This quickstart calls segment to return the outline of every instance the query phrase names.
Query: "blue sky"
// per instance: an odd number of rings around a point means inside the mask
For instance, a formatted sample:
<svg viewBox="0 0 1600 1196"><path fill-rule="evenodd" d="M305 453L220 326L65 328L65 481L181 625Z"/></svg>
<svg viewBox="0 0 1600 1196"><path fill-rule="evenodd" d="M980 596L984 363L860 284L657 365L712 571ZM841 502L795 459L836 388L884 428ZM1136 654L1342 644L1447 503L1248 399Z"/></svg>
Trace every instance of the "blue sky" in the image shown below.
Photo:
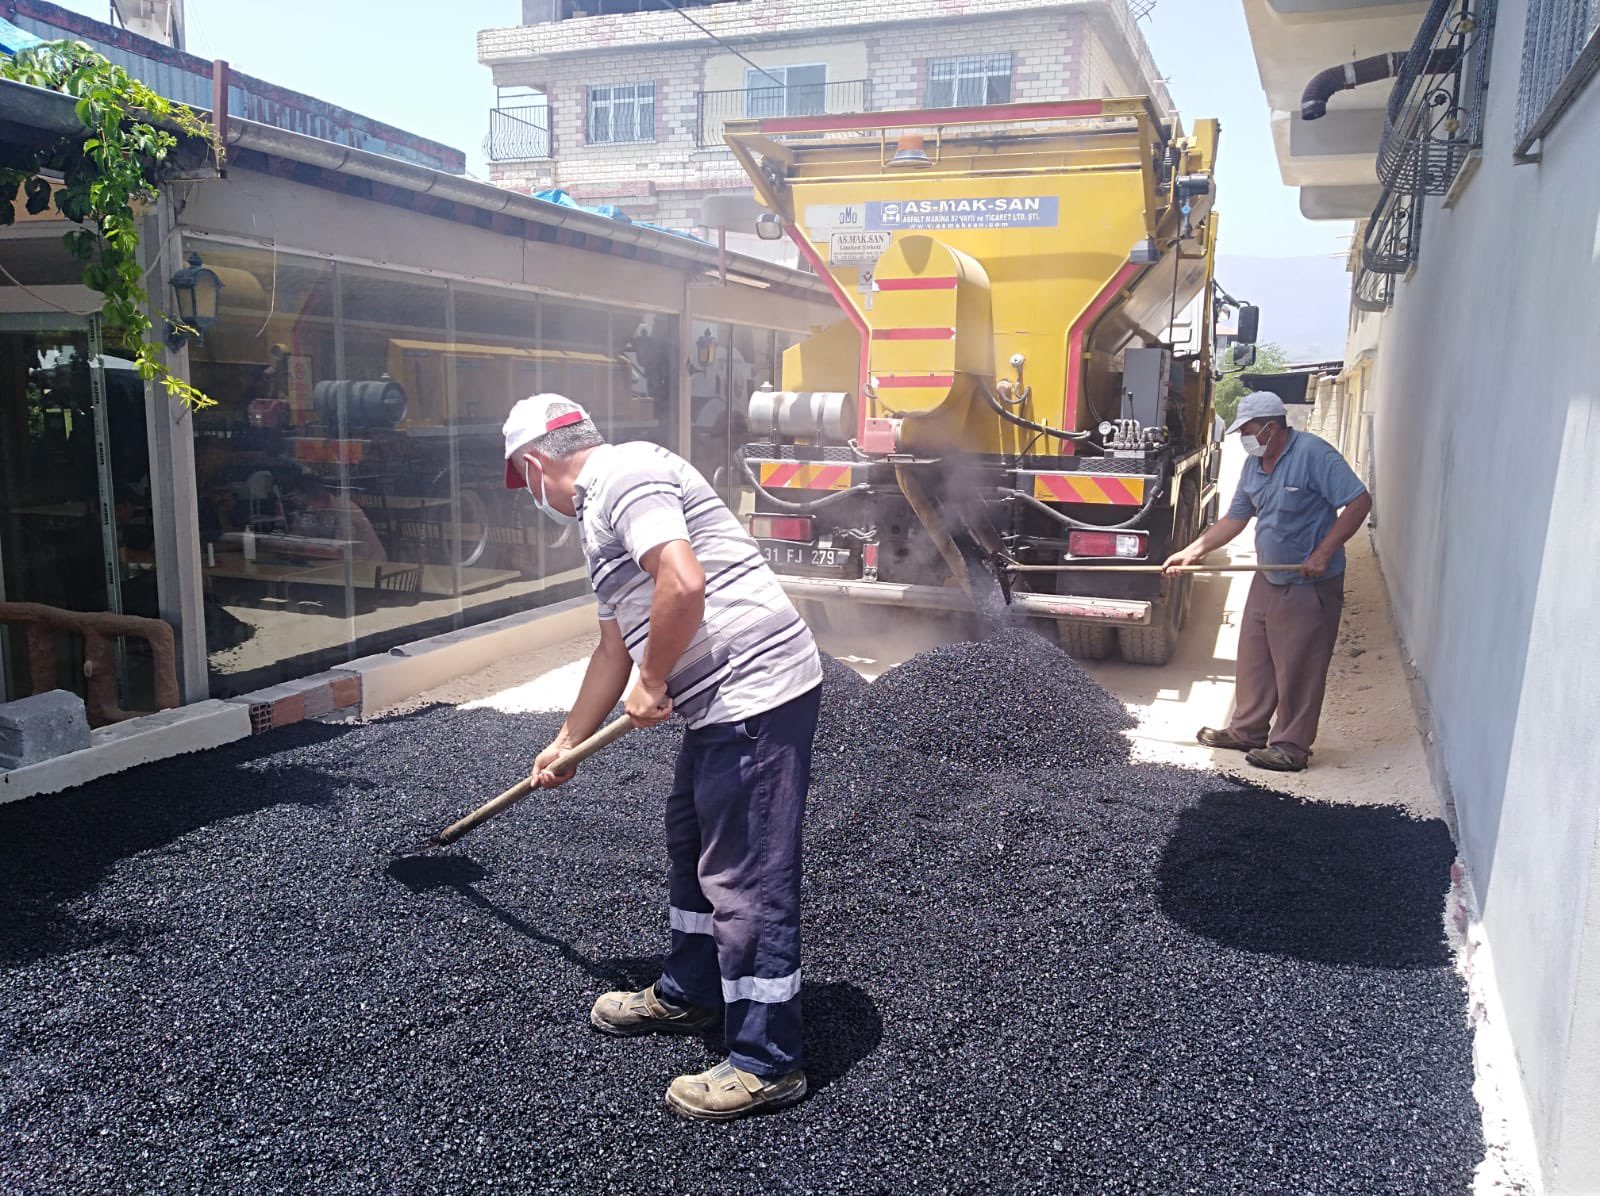
<svg viewBox="0 0 1600 1196"><path fill-rule="evenodd" d="M474 174L486 176L481 146L494 96L488 71L476 62L475 34L481 28L515 23L520 17L520 0L453 0L422 20L396 16L413 8L382 0L278 0L268 8L232 0L187 0L190 50L200 56L226 58L237 69L463 149ZM1266 113L1239 0L1161 0L1144 26L1158 65L1169 74L1171 88L1186 119L1215 115L1223 124L1218 180L1224 254L1288 258L1342 252L1350 228L1346 222L1309 222L1299 215L1296 192L1280 183ZM103 0L56 0L65 7L103 20L109 5Z"/></svg>

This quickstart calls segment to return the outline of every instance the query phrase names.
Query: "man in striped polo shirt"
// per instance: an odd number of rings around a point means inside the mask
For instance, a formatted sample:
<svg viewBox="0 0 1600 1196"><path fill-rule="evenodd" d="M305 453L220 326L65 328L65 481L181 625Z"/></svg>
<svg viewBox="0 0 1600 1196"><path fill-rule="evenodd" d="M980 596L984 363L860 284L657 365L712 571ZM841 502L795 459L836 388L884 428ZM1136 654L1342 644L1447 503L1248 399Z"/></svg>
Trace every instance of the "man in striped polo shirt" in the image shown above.
<svg viewBox="0 0 1600 1196"><path fill-rule="evenodd" d="M624 707L637 727L653 726L676 712L687 723L666 808L671 944L659 981L642 991L605 993L592 1008L591 1023L607 1034L700 1033L722 1023L730 1058L702 1073L675 1078L665 1095L668 1105L684 1116L721 1121L798 1101L806 1092L801 1040L799 911L801 826L820 696L821 666L816 643L751 539L701 475L679 456L650 443L607 444L578 403L547 393L518 402L504 425L507 487L528 489L541 510L558 521L576 522L599 607L600 638L571 711L555 740L536 756L532 772L540 787L553 788L571 779L548 770L558 753L592 735L623 695L635 664L639 670Z"/></svg>

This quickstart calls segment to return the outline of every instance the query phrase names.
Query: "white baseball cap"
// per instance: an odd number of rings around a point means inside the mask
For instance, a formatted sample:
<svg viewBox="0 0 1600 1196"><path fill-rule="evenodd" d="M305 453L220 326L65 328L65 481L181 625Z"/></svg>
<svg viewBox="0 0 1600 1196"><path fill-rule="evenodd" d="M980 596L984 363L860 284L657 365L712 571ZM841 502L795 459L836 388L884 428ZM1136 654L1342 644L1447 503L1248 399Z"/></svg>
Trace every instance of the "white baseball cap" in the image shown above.
<svg viewBox="0 0 1600 1196"><path fill-rule="evenodd" d="M508 489L522 489L526 484L520 462L513 460L518 450L550 432L589 420L589 415L578 403L560 394L545 393L526 398L516 403L508 416L503 428L506 465L505 482Z"/></svg>
<svg viewBox="0 0 1600 1196"><path fill-rule="evenodd" d="M1279 396L1267 391L1254 391L1243 396L1238 405L1236 417L1225 433L1230 435L1239 430L1244 424L1253 420L1277 417L1286 417L1287 411L1285 405Z"/></svg>

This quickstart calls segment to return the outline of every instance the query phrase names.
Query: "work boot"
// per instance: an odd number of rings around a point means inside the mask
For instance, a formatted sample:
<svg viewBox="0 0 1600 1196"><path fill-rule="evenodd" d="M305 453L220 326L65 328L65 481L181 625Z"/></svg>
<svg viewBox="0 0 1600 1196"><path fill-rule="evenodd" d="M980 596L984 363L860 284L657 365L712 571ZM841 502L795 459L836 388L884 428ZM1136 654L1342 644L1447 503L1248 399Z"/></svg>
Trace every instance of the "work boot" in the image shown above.
<svg viewBox="0 0 1600 1196"><path fill-rule="evenodd" d="M1230 730L1202 727L1196 735L1197 743L1215 749L1232 750L1247 752L1266 746L1261 744L1247 742L1234 735Z"/></svg>
<svg viewBox="0 0 1600 1196"><path fill-rule="evenodd" d="M718 1028L723 1018L722 1010L674 1003L660 996L656 984L636 992L609 991L598 998L591 1010L591 1024L600 1031L614 1036L627 1037L656 1033L695 1035Z"/></svg>
<svg viewBox="0 0 1600 1196"><path fill-rule="evenodd" d="M1307 768L1309 759L1278 745L1257 748L1248 752L1245 760L1252 765L1267 770L1283 772L1297 772Z"/></svg>
<svg viewBox="0 0 1600 1196"><path fill-rule="evenodd" d="M762 1077L740 1070L726 1060L703 1072L676 1078L668 1088L665 1098L666 1104L682 1117L701 1120L726 1121L760 1111L779 1109L798 1102L807 1094L807 1082L803 1070L796 1070L780 1077Z"/></svg>

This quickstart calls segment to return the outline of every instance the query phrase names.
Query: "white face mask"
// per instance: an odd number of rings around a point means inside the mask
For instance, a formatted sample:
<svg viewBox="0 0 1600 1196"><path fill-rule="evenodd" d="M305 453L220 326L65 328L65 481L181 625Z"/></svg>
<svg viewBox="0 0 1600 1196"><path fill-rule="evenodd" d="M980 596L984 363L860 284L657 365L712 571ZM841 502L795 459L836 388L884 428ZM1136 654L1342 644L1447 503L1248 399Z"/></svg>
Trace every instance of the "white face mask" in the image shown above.
<svg viewBox="0 0 1600 1196"><path fill-rule="evenodd" d="M1250 456L1258 458L1264 456L1269 447L1256 435L1244 433L1241 436L1241 445Z"/></svg>
<svg viewBox="0 0 1600 1196"><path fill-rule="evenodd" d="M527 483L527 489L536 507L544 514L557 523L566 524L576 523L576 516L567 514L554 508L549 502L546 490L545 476L542 468L537 467L539 475L539 491L535 494L530 477Z"/></svg>

